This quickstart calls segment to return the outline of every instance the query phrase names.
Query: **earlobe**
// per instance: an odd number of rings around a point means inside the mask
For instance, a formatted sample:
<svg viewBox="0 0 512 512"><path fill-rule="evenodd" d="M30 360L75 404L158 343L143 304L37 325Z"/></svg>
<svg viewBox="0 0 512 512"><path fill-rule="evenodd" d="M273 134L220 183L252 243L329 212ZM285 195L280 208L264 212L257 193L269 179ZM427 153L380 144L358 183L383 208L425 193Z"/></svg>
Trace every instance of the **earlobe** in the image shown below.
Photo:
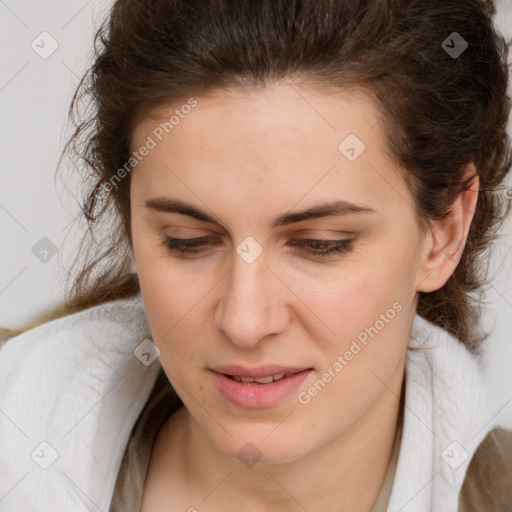
<svg viewBox="0 0 512 512"><path fill-rule="evenodd" d="M434 222L426 235L428 239L424 246L424 251L421 256L420 269L418 275L418 284L416 290L427 293L440 289L448 280L455 270L463 253L470 227L475 212L479 188L479 178L472 163L466 169L465 177L473 176L468 189L460 193L454 201L449 215Z"/></svg>

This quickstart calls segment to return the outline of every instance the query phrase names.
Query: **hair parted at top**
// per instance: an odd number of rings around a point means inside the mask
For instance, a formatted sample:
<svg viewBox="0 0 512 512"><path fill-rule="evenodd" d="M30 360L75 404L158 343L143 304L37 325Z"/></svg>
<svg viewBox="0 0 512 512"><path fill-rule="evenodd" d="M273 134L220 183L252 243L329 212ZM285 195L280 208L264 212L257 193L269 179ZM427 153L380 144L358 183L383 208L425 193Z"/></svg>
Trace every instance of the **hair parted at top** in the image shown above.
<svg viewBox="0 0 512 512"><path fill-rule="evenodd" d="M509 114L507 44L492 22L495 9L491 1L470 0L117 0L95 36L94 60L78 86L69 110L74 132L63 151L82 174L84 181L82 212L88 228L74 266L68 292L68 310L79 310L113 299L132 296L139 291L137 276L131 271L129 173L105 194L98 193L131 158L134 126L156 108L206 93L232 89L251 91L281 81L333 91L355 87L369 95L383 116L381 125L391 154L411 190L419 226L424 229L429 223L448 214L456 194L469 187L463 171L473 162L481 184L476 211L460 262L447 283L437 291L419 294L418 314L449 331L473 350L487 337L477 330L481 301L477 296L486 282L490 246L510 207L510 195L504 192L504 180L510 168L511 156L506 127ZM467 42L467 47L458 56L449 50L456 42Z"/></svg>

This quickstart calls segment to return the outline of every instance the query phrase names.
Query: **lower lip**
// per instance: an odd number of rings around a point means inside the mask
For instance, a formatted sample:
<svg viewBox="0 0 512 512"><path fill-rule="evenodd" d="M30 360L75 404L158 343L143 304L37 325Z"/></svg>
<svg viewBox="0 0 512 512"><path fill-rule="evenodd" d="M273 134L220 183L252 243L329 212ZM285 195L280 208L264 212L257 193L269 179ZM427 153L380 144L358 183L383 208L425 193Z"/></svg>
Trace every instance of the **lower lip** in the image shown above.
<svg viewBox="0 0 512 512"><path fill-rule="evenodd" d="M236 406L248 409L255 409L266 408L274 406L297 389L304 380L313 370L309 369L297 373L293 375L268 384L258 384L238 382L218 372L212 371L219 390L223 397Z"/></svg>

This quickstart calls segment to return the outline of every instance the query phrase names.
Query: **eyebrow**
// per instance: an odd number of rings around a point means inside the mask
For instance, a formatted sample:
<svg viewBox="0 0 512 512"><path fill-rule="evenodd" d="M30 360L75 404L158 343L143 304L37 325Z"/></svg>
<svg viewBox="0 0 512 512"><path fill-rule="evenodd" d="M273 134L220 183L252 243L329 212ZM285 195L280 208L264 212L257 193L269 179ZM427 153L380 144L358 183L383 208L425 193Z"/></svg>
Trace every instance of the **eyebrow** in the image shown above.
<svg viewBox="0 0 512 512"><path fill-rule="evenodd" d="M301 211L290 213L285 213L280 215L272 221L272 228L281 227L307 220L315 219L330 216L345 216L353 214L370 213L378 213L376 210L368 206L349 202L344 200L335 200L337 201L319 204ZM147 200L144 204L145 207L158 211L166 213L186 215L199 220L213 223L217 223L215 217L196 207L183 201L175 199L163 197L158 197Z"/></svg>

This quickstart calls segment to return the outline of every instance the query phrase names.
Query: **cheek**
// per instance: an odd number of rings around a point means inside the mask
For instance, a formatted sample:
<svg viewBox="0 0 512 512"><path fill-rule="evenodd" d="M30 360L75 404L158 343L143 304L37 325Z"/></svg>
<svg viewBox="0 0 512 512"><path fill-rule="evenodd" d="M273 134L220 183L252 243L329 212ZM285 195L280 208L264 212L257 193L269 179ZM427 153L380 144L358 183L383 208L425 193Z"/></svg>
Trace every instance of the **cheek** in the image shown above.
<svg viewBox="0 0 512 512"><path fill-rule="evenodd" d="M141 289L145 307L155 342L163 352L172 351L181 351L186 347L189 352L193 351L193 332L194 326L205 325L204 311L202 309L201 298L206 294L207 290L202 290L198 284L191 285L191 280L175 277L163 267L159 273L159 266L153 265L145 272L141 282ZM187 342L177 343L178 338Z"/></svg>
<svg viewBox="0 0 512 512"><path fill-rule="evenodd" d="M198 300L197 296L200 292L197 285L191 286L194 280L193 276L182 270L167 253L162 240L154 233L148 234L149 230L142 227L140 219L132 217L132 227L133 249L136 270L138 275L142 296L150 325L157 344L163 341L168 336L180 325L180 320L186 317L187 313Z"/></svg>
<svg viewBox="0 0 512 512"><path fill-rule="evenodd" d="M334 344L356 337L359 333L379 320L380 315L389 311L388 317L394 317L397 308L405 309L405 301L412 299L408 295L410 277L401 271L402 263L396 264L396 268L391 267L388 260L382 258L359 263L351 267L335 269L327 275L326 279L312 279L311 276L295 277L294 291L318 318L322 333L320 337L330 344Z"/></svg>
<svg viewBox="0 0 512 512"><path fill-rule="evenodd" d="M310 294L305 301L318 315L323 327L313 335L323 355L324 372L329 370L337 376L330 387L346 400L357 400L381 387L376 375L386 382L406 350L410 320L410 306L415 297L410 291L412 280L411 263L405 249L402 253L403 258L399 261L391 256L391 248L387 253L384 247L377 257L369 259L367 263L332 274L331 279L323 285L310 290ZM326 375L324 379L329 380L330 375Z"/></svg>
<svg viewBox="0 0 512 512"><path fill-rule="evenodd" d="M332 282L330 288L323 290L325 302L317 302L323 321L336 333L315 339L322 354L322 363L315 380L299 391L298 399L307 412L307 422L312 428L316 418L322 418L323 429L330 428L330 435L334 436L347 429L362 416L380 395L387 392L387 384L396 375L407 348L409 320L403 297L390 284L391 279L379 273L367 273L362 276L353 275L342 281Z"/></svg>
<svg viewBox="0 0 512 512"><path fill-rule="evenodd" d="M177 284L170 279L162 256L155 257L155 245L154 240L146 239L138 234L135 227L133 233L133 250L136 269L140 285L141 293L152 334L154 343L162 350L162 342L172 330L179 319L180 302L183 306L183 295L185 288L179 293ZM158 253L163 252L158 247Z"/></svg>
<svg viewBox="0 0 512 512"><path fill-rule="evenodd" d="M186 402L188 394L194 396L196 400L201 401L205 391L203 382L196 378L195 370L205 365L204 360L205 351L203 330L197 326L204 326L206 319L203 303L198 299L197 291L188 286L181 286L180 279L171 279L169 274L160 273L158 267L154 265L146 272L144 281L141 286L144 303L154 342L160 351L160 362L169 380L180 396Z"/></svg>
<svg viewBox="0 0 512 512"><path fill-rule="evenodd" d="M213 323L213 314L206 310L208 293L211 288L205 279L199 279L192 273L185 271L182 266L176 265L162 250L157 258L153 256L155 249L145 251L140 243L135 259L143 300L154 342L160 350L160 359L168 377L177 376L179 383L187 377L186 369L203 365L205 335L200 334L205 332L205 327L210 319Z"/></svg>

